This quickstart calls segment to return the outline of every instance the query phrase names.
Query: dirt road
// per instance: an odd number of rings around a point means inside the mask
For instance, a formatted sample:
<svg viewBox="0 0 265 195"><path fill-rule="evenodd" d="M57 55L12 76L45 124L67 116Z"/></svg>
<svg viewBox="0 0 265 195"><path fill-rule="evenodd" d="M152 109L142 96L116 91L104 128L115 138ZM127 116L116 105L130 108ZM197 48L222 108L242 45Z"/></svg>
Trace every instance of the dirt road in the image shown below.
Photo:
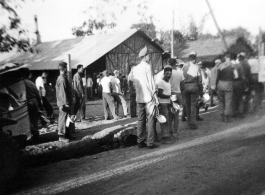
<svg viewBox="0 0 265 195"><path fill-rule="evenodd" d="M265 193L265 123L265 113L263 110L256 114L248 117L243 120L237 120L232 123L226 124L219 122L218 113L211 109L207 114L203 115L205 121L200 122L198 130L192 131L187 129L185 123L181 123L180 128L180 140L171 145L162 145L156 150L140 149L134 147L119 149L77 159L70 160L57 163L46 166L28 169L24 171L19 181L13 194L108 194L201 194L260 194Z"/></svg>

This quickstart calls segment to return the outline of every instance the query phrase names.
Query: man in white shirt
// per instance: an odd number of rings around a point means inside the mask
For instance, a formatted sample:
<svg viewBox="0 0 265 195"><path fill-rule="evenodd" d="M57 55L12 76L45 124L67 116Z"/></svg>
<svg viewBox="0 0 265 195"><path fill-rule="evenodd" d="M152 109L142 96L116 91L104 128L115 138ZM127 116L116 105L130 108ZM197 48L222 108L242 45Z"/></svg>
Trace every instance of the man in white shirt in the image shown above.
<svg viewBox="0 0 265 195"><path fill-rule="evenodd" d="M171 89L171 94L177 96L177 102L179 105L183 105L182 95L181 93L184 89L184 78L183 71L178 69L177 68L177 63L176 59L172 58L168 60L170 67L171 65L172 71L172 75L170 79ZM177 138L179 122L179 111L177 111L176 114L173 114L171 115L172 119L172 126L173 124L172 130L173 131L169 133L175 138Z"/></svg>
<svg viewBox="0 0 265 195"><path fill-rule="evenodd" d="M139 56L141 60L140 64L137 65L133 70L133 77L132 79L134 83L136 90L136 101L138 105L138 117L137 136L138 148L142 148L146 146L151 149L159 147L158 145L154 144L154 141L155 113L154 105L158 104L153 74L151 66L149 63L150 61L150 56L148 51L146 47L140 51ZM148 122L147 139L147 144L144 143L146 136L146 118Z"/></svg>
<svg viewBox="0 0 265 195"><path fill-rule="evenodd" d="M125 119L126 118L128 113L127 112L127 106L126 101L123 96L121 90L121 85L119 77L118 79L119 75L119 71L117 70L114 71L114 76L111 80L112 87L113 91L112 90L112 95L114 98L114 102L116 105L116 115L119 115L119 104L122 104L124 115Z"/></svg>
<svg viewBox="0 0 265 195"><path fill-rule="evenodd" d="M170 98L171 94L171 87L170 80L172 73L172 69L171 67L167 65L164 69L164 75L163 79L159 81L157 85L158 91L159 109L159 113L165 117L168 120L164 123L159 124L161 125L162 143L172 143L173 140L170 134L172 133L172 124L171 102Z"/></svg>
<svg viewBox="0 0 265 195"><path fill-rule="evenodd" d="M89 76L88 74L87 83L87 90L88 98L92 100L94 99L93 96L93 81L90 74Z"/></svg>
<svg viewBox="0 0 265 195"><path fill-rule="evenodd" d="M49 102L46 97L46 92L44 84L48 83L47 82L48 73L45 71L44 71L41 76L37 77L37 78L35 82L37 88L39 92L41 99L41 103L44 109L46 110L48 118L53 122L54 118L54 114L52 105ZM41 108L42 110L42 107Z"/></svg>
<svg viewBox="0 0 265 195"><path fill-rule="evenodd" d="M105 120L108 120L109 116L108 112L108 108L109 108L111 112L114 119L114 120L118 120L118 117L115 112L115 108L114 99L112 95L111 94L111 79L107 76L107 72L106 70L101 73L103 73L103 77L100 82L102 87L102 91L103 105Z"/></svg>

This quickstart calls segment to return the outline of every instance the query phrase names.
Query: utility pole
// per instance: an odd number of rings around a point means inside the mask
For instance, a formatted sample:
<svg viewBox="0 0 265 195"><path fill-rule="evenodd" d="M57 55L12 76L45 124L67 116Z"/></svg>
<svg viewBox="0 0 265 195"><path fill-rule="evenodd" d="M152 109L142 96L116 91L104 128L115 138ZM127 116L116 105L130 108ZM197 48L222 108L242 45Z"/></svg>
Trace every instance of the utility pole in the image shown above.
<svg viewBox="0 0 265 195"><path fill-rule="evenodd" d="M206 0L206 2L209 8L211 14L213 18L215 24L220 35L225 48L227 51L228 47L227 44L223 35L223 34L220 29L213 13L212 9L208 0Z"/></svg>
<svg viewBox="0 0 265 195"><path fill-rule="evenodd" d="M171 58L175 57L174 56L174 35L173 37L174 33L174 10L173 8L172 15L173 13L172 24L171 39Z"/></svg>

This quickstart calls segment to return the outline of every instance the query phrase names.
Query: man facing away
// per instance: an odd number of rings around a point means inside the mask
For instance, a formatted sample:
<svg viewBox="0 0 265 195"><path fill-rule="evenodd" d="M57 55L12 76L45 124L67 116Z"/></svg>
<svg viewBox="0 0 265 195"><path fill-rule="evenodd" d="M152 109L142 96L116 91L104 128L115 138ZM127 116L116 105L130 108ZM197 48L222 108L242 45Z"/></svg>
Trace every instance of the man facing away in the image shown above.
<svg viewBox="0 0 265 195"><path fill-rule="evenodd" d="M93 81L90 74L89 73L87 80L87 89L88 99L94 100L92 99L94 99L93 96Z"/></svg>
<svg viewBox="0 0 265 195"><path fill-rule="evenodd" d="M77 73L74 75L73 80L73 87L75 95L75 102L74 109L74 113L76 116L76 122L81 122L81 120L86 120L85 115L85 93L82 78L83 70L84 72L83 65L79 64L77 67Z"/></svg>
<svg viewBox="0 0 265 195"><path fill-rule="evenodd" d="M112 96L114 97L114 101L116 105L117 104L116 110L116 114L119 115L119 104L122 104L124 115L125 119L126 118L128 113L127 112L127 106L126 101L122 94L121 87L121 83L118 77L119 77L119 71L117 70L114 71L114 76L111 80L112 87L113 91L112 92Z"/></svg>
<svg viewBox="0 0 265 195"><path fill-rule="evenodd" d="M210 104L211 102L210 106L212 107L216 106L213 101L214 94L215 95L217 95L216 82L217 74L217 70L218 66L223 62L219 59L216 59L215 62L215 66L211 69L210 78Z"/></svg>
<svg viewBox="0 0 265 195"><path fill-rule="evenodd" d="M61 62L58 67L60 72L60 74L57 80L56 85L56 91L57 105L59 108L58 127L58 129L59 141L68 142L69 142L69 139L74 139L74 138L70 133L70 129L66 127L66 121L67 117L71 110L72 102L73 104L72 88L66 75L67 73L67 63L63 62Z"/></svg>
<svg viewBox="0 0 265 195"><path fill-rule="evenodd" d="M184 66L183 69L184 78L185 86L184 95L185 99L187 116L188 122L190 129L196 129L198 128L196 123L197 107L197 101L200 95L202 96L203 87L202 86L202 80L200 67L196 63L196 58L197 54L195 52L191 52L189 55L189 63Z"/></svg>
<svg viewBox="0 0 265 195"><path fill-rule="evenodd" d="M130 65L131 69L129 74L128 77L129 94L130 96L130 113L132 118L137 116L136 107L137 109L136 96L136 90L134 84L132 80L133 76L133 70L136 65L136 63L131 63Z"/></svg>
<svg viewBox="0 0 265 195"><path fill-rule="evenodd" d="M44 84L48 83L47 82L48 73L45 71L44 71L41 76L40 76L36 79L35 83L40 95L41 99L41 103L44 109L46 110L48 118L53 122L54 118L54 114L52 105L49 102L46 97L46 90Z"/></svg>
<svg viewBox="0 0 265 195"><path fill-rule="evenodd" d="M151 65L149 64L150 60L150 54L145 46L139 53L139 57L141 61L133 70L133 81L135 85L136 91L136 100L138 107L138 117L137 136L138 148L142 148L146 146L151 149L159 147L158 145L154 143L154 139L155 113L154 105L158 105L158 100L156 94L155 85ZM147 138L147 144L145 144L146 134L146 118L148 123Z"/></svg>
<svg viewBox="0 0 265 195"><path fill-rule="evenodd" d="M119 119L115 112L115 105L113 96L111 94L111 78L107 76L107 70L103 71L103 77L100 82L101 82L102 90L103 105L105 120L107 120L109 119L109 115L108 108L109 108L114 119L114 120L118 120Z"/></svg>
<svg viewBox="0 0 265 195"><path fill-rule="evenodd" d="M217 92L220 105L219 106L221 114L221 118L223 122L230 122L230 117L232 116L233 112L233 104L232 106L233 98L233 88L234 70L233 65L231 62L231 55L228 51L225 54L225 62L219 65L217 69L217 76L216 83L217 87Z"/></svg>

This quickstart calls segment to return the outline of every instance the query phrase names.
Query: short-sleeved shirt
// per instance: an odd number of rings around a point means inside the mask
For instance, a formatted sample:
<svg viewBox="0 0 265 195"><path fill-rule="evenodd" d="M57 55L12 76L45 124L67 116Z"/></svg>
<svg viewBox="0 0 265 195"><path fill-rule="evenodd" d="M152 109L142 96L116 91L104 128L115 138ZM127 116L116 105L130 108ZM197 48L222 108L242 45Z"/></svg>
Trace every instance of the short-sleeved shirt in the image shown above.
<svg viewBox="0 0 265 195"><path fill-rule="evenodd" d="M157 85L158 89L163 89L163 94L165 95L169 95L170 97L171 93L171 86L170 82L167 82L163 80L160 80ZM170 103L170 98L162 98L158 97L159 103L168 104Z"/></svg>
<svg viewBox="0 0 265 195"><path fill-rule="evenodd" d="M106 93L110 93L112 91L110 90L111 78L106 76L102 78L100 82L102 87L102 92Z"/></svg>
<svg viewBox="0 0 265 195"><path fill-rule="evenodd" d="M36 79L35 83L38 90L39 90L41 86L41 96L45 97L46 95L46 90L45 89L43 80L41 76L40 76Z"/></svg>
<svg viewBox="0 0 265 195"><path fill-rule="evenodd" d="M88 77L87 80L87 87L92 87L93 86L93 82L92 78Z"/></svg>
<svg viewBox="0 0 265 195"><path fill-rule="evenodd" d="M120 84L120 80L118 78L114 77L113 77L111 81L113 92L120 94L121 94Z"/></svg>
<svg viewBox="0 0 265 195"><path fill-rule="evenodd" d="M180 71L173 69L172 71L172 75L170 81L171 87L171 91L175 93L181 93L180 84L180 82L184 80L184 76L182 71Z"/></svg>

